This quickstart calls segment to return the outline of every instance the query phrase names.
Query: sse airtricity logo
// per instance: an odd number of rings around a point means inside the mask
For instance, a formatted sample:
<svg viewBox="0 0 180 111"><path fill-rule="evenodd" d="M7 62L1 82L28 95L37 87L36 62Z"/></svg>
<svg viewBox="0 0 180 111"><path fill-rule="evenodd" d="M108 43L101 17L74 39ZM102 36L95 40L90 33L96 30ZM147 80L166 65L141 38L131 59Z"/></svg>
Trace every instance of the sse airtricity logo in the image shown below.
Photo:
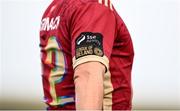
<svg viewBox="0 0 180 111"><path fill-rule="evenodd" d="M83 35L79 38L78 37L77 44L77 45L81 45L79 44L87 38L85 37L87 36Z"/></svg>
<svg viewBox="0 0 180 111"><path fill-rule="evenodd" d="M41 26L40 31L45 31L54 30L58 28L60 20L60 16L56 16L58 17L51 18L47 17L48 18L43 18L41 22Z"/></svg>

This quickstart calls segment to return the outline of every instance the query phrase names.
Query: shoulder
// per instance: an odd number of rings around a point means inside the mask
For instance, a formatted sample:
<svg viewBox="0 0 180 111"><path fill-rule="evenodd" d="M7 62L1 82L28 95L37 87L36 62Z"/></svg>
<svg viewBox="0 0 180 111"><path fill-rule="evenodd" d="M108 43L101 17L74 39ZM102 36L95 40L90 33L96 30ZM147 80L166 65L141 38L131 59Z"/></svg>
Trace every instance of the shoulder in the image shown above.
<svg viewBox="0 0 180 111"><path fill-rule="evenodd" d="M70 7L76 8L85 6L90 5L96 5L100 7L104 7L108 8L113 11L114 9L113 5L111 1L112 0L67 0L67 3L69 6Z"/></svg>
<svg viewBox="0 0 180 111"><path fill-rule="evenodd" d="M94 3L99 5L110 9L113 10L113 5L111 1L112 0L80 0L81 2L85 4L90 4L88 3L93 4Z"/></svg>

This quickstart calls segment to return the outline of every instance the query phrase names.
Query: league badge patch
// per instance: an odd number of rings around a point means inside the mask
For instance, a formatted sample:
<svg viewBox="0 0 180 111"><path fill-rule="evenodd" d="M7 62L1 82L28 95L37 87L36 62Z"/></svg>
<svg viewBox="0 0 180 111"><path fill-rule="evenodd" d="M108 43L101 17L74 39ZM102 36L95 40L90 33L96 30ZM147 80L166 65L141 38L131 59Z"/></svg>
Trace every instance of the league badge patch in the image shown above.
<svg viewBox="0 0 180 111"><path fill-rule="evenodd" d="M102 57L104 55L103 48L103 35L100 33L84 32L82 32L77 38L75 42L76 42L76 59L77 59L84 56L91 55L96 55Z"/></svg>

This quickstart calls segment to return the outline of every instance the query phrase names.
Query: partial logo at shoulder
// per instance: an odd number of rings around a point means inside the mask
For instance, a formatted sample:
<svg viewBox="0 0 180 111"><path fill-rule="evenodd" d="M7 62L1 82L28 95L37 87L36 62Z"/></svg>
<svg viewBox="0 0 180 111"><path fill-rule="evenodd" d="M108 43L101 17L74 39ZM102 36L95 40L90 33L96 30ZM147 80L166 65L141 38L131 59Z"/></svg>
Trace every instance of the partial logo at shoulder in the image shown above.
<svg viewBox="0 0 180 111"><path fill-rule="evenodd" d="M113 12L113 3L112 5L111 0L98 0L99 3L107 7L109 7Z"/></svg>

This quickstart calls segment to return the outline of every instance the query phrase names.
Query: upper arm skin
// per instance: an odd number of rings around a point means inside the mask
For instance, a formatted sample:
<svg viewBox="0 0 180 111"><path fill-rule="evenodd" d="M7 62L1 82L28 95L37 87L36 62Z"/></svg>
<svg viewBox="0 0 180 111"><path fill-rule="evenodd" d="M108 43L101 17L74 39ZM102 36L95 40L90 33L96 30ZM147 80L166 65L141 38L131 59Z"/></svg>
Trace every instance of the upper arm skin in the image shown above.
<svg viewBox="0 0 180 111"><path fill-rule="evenodd" d="M76 109L79 110L100 110L102 109L103 99L103 81L105 70L105 66L99 62L88 62L81 64L76 67L75 71L74 80L75 84L76 100Z"/></svg>
<svg viewBox="0 0 180 111"><path fill-rule="evenodd" d="M75 80L80 77L87 77L91 75L92 76L99 76L95 74L99 73L103 75L101 75L102 77L105 72L105 66L99 62L91 61L93 62L86 62L77 66L75 69L74 80ZM81 73L84 73L88 75L81 75Z"/></svg>

